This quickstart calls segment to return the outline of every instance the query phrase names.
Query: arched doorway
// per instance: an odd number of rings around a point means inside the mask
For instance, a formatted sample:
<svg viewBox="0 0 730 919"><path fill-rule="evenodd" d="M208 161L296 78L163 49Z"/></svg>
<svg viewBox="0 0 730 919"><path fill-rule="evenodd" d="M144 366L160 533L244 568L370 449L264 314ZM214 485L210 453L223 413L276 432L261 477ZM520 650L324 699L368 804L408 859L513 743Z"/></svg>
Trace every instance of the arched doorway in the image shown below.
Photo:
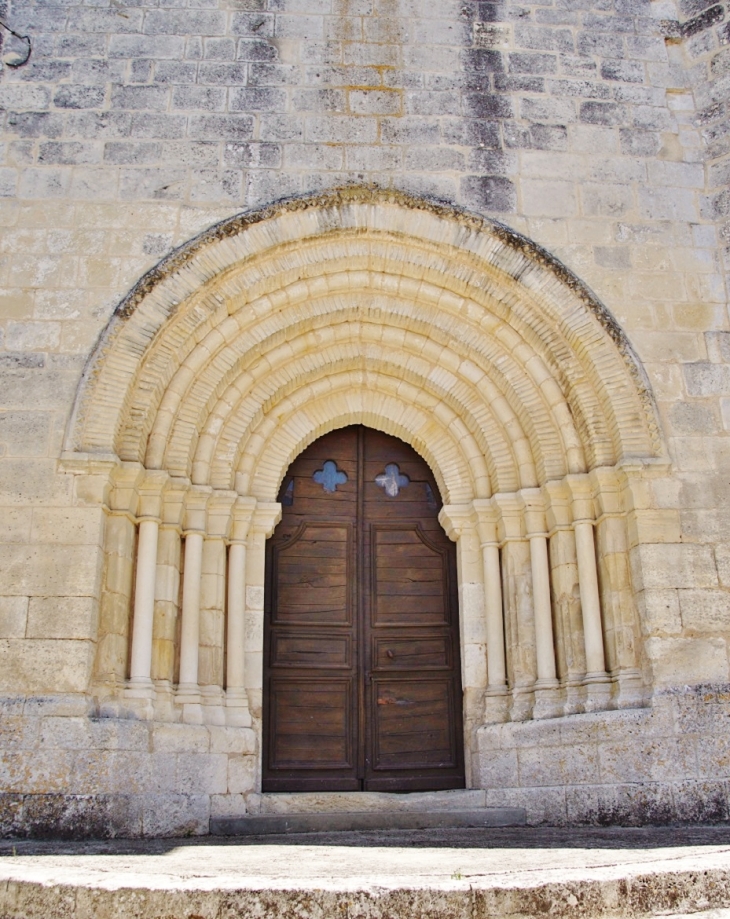
<svg viewBox="0 0 730 919"><path fill-rule="evenodd" d="M433 790L464 787L462 712L455 546L439 524L440 497L434 477L424 460L403 441L362 425L352 425L319 438L291 464L281 488L282 519L268 544L265 606L263 791L348 790Z"/></svg>
<svg viewBox="0 0 730 919"><path fill-rule="evenodd" d="M139 717L241 728L240 744L255 760L236 787L251 795L261 792L266 544L282 513L279 488L293 460L320 437L349 425L368 425L409 443L428 464L444 504L438 518L457 549L466 784L492 781L484 770L494 751L480 748L482 726L641 704L652 674L642 639L640 602L645 541L658 531L648 482L667 474L658 421L644 373L614 318L569 271L525 238L487 220L390 192L352 188L234 218L208 231L158 266L119 306L83 376L68 434L62 467L76 475L78 494L104 503L106 524L94 685L98 697Z"/></svg>

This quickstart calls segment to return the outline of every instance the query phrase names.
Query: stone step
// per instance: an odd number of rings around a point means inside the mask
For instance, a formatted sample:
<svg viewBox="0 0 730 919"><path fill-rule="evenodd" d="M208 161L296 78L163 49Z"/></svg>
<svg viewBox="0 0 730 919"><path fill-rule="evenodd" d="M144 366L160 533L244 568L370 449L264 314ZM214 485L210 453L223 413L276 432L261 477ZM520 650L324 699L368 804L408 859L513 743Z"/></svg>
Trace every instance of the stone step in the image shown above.
<svg viewBox="0 0 730 919"><path fill-rule="evenodd" d="M310 919L317 917L388 919L451 919L509 917L513 919L625 919L730 919L730 875L728 856L730 827L678 828L541 828L432 830L418 833L333 835L228 840L190 839L59 841L0 840L0 916L21 919L147 919L224 916L230 919Z"/></svg>
<svg viewBox="0 0 730 919"><path fill-rule="evenodd" d="M425 812L447 810L472 810L486 807L486 792L482 790L457 789L441 791L401 793L369 792L317 792L295 793L263 793L249 808L250 812L262 815L324 813L344 813L410 811Z"/></svg>
<svg viewBox="0 0 730 919"><path fill-rule="evenodd" d="M365 830L405 830L524 826L526 822L526 811L521 808L492 808L480 807L468 810L453 810L437 809L426 811L408 810L313 813L265 814L230 817L212 817L210 823L210 833L216 836L254 836L283 835L303 833L338 832Z"/></svg>

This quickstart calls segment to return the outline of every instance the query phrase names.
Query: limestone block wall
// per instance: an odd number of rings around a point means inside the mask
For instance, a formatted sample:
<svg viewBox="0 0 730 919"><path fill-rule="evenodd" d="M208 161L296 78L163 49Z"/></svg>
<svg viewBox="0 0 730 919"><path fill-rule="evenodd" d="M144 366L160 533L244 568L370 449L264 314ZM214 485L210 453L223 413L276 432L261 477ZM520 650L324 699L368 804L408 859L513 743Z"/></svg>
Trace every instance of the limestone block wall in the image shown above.
<svg viewBox="0 0 730 919"><path fill-rule="evenodd" d="M32 808L49 806L36 825L51 826L86 806L36 796L124 795L124 772L104 784L88 780L44 719L69 718L68 731L82 730L94 773L108 775L106 749L157 755L156 722L95 721L102 708L88 692L94 680L112 683L132 644L129 598L135 589L136 521L121 497L111 505L109 477L59 460L84 366L120 300L164 256L216 222L287 196L323 193L340 185L373 185L437 199L503 222L547 249L586 283L622 326L640 360L658 407L664 456L654 472L625 465L631 486L615 499L630 510L626 533L606 521L596 532L600 584L611 600L608 669L640 657L650 690L730 681L730 533L725 509L730 495L730 327L727 310L730 6L708 0L546 0L539 2L472 0L132 0L122 6L42 0L7 0L1 17L33 43L29 63L0 72L0 680L13 756L4 753L0 784L11 826L33 825ZM255 790L255 753L220 751L210 726L178 727L200 732L199 753L217 776L202 790L167 766L154 794L187 796L161 831L185 828L188 805L200 831L215 797ZM179 676L177 611L185 562L176 519L160 522L151 673L173 691ZM562 672L585 671L579 600L570 590L577 560L558 534L550 539L553 617L562 623L557 657ZM199 649L203 685L217 687L224 676L222 544L208 544L202 562L202 610L207 610ZM486 726L481 781L500 795L488 750L543 743L544 726ZM545 812L544 819L590 820L650 810L597 808L593 802ZM573 772L546 766L540 780L520 766L519 788L569 787ZM644 716L642 732L674 738L686 728L661 712ZM109 798L104 826L154 832L144 816L126 824ZM40 750L53 751L56 778L24 769ZM556 729L556 762L577 742L571 728ZM609 723L627 731L628 717L617 712ZM226 782L216 756L229 756ZM103 740L112 723L123 739ZM644 759L634 785L651 771ZM680 801L671 814L691 813Z"/></svg>
<svg viewBox="0 0 730 919"><path fill-rule="evenodd" d="M611 825L726 822L730 817L730 762L726 723L730 698L727 686L708 685L661 692L647 708L484 727L479 730L481 778L490 806L524 806L531 824L569 825L574 824Z"/></svg>

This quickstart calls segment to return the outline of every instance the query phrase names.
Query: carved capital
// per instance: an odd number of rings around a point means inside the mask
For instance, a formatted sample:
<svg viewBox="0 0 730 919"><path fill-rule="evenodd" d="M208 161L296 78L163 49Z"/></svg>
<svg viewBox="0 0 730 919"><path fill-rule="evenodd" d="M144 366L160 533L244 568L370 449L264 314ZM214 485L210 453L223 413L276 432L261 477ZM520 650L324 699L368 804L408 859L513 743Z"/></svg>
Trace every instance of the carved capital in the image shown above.
<svg viewBox="0 0 730 919"><path fill-rule="evenodd" d="M477 499L473 501L473 506L477 521L477 526L482 546L498 543L498 536L499 514L498 509L491 499Z"/></svg>
<svg viewBox="0 0 730 919"><path fill-rule="evenodd" d="M528 537L541 536L546 536L546 526L545 503L541 489L537 488L531 488L529 489L523 489L520 493L524 502L525 508L525 526Z"/></svg>
<svg viewBox="0 0 730 919"><path fill-rule="evenodd" d="M546 523L549 531L569 527L572 522L571 503L571 493L566 480L546 483L543 487L546 509Z"/></svg>
<svg viewBox="0 0 730 919"><path fill-rule="evenodd" d="M237 497L236 493L232 491L214 491L208 501L207 508L207 534L212 537L227 539L231 528L232 520L232 510Z"/></svg>
<svg viewBox="0 0 730 919"><path fill-rule="evenodd" d="M589 475L570 475L565 478L570 489L572 500L572 507L574 522L592 522L595 518L595 511L593 493L593 485Z"/></svg>
<svg viewBox="0 0 730 919"><path fill-rule="evenodd" d="M474 529L477 524L477 518L472 504L466 504L464 505L444 505L439 514L438 519L449 538L453 541L457 541L463 534L466 529Z"/></svg>
<svg viewBox="0 0 730 919"><path fill-rule="evenodd" d="M281 519L282 512L282 508L281 504L277 502L267 503L261 503L257 502L252 521L252 531L258 534L262 534L267 538L272 535L276 526Z"/></svg>
<svg viewBox="0 0 730 919"><path fill-rule="evenodd" d="M160 470L145 470L142 477L137 486L138 499L137 504L137 517L142 518L151 518L160 520L162 515L163 492L169 478L168 473Z"/></svg>
<svg viewBox="0 0 730 919"><path fill-rule="evenodd" d="M251 497L238 497L232 509L232 523L230 535L231 542L245 542L256 510L257 502L255 498Z"/></svg>
<svg viewBox="0 0 730 919"><path fill-rule="evenodd" d="M510 494L497 494L491 499L498 512L499 518L499 537L501 541L508 541L525 540L525 519L524 515L525 505L520 493L512 493Z"/></svg>
<svg viewBox="0 0 730 919"><path fill-rule="evenodd" d="M205 533L207 524L207 505L213 489L208 486L191 486L186 493L183 517L183 526L185 531Z"/></svg>

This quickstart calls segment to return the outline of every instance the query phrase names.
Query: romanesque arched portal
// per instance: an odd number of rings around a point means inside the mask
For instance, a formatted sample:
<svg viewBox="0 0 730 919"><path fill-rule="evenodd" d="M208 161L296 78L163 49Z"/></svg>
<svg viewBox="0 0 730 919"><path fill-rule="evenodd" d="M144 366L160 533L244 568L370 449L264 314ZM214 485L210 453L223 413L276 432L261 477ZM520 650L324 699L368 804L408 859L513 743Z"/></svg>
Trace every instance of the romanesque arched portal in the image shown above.
<svg viewBox="0 0 730 919"><path fill-rule="evenodd" d="M82 454L90 469L109 476L106 585L102 603L96 674L99 694L117 697L149 718L258 725L261 701L264 546L281 513L276 497L287 466L315 439L339 427L362 423L408 442L429 463L445 503L440 520L457 544L466 749L473 756L472 731L486 721L517 720L640 703L644 663L628 558L633 543L634 486L662 453L652 398L638 363L616 322L576 278L537 247L496 223L400 195L353 188L320 198L291 201L217 226L159 265L120 305L87 368L68 435L66 456Z"/></svg>

